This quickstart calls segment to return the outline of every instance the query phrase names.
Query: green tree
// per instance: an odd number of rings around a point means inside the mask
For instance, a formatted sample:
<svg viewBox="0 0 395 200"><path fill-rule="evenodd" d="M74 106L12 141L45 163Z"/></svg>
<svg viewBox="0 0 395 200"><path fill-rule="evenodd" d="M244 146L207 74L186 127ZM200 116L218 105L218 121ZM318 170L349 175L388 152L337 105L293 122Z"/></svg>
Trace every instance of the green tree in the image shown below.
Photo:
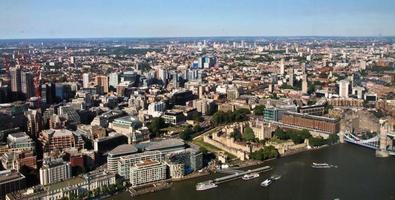
<svg viewBox="0 0 395 200"><path fill-rule="evenodd" d="M194 131L191 129L193 128L188 127L186 128L181 132L180 137L181 139L189 141L190 139L191 141Z"/></svg>
<svg viewBox="0 0 395 200"><path fill-rule="evenodd" d="M274 133L274 134L278 139L282 140L286 140L290 139L289 135L284 130L280 128L277 128Z"/></svg>
<svg viewBox="0 0 395 200"><path fill-rule="evenodd" d="M236 130L232 132L230 136L236 140L237 141L241 141L242 137L242 136L239 130Z"/></svg>
<svg viewBox="0 0 395 200"><path fill-rule="evenodd" d="M256 107L255 105L254 111L254 115L259 116L263 116L265 108L265 106L263 105L257 105Z"/></svg>
<svg viewBox="0 0 395 200"><path fill-rule="evenodd" d="M265 147L257 151L251 153L250 156L252 159L257 160L264 160L272 158L274 158L278 157L279 154L276 148L272 146L265 146Z"/></svg>
<svg viewBox="0 0 395 200"><path fill-rule="evenodd" d="M321 137L311 137L309 140L310 147L311 146L316 147L324 145L327 143L325 139Z"/></svg>
<svg viewBox="0 0 395 200"><path fill-rule="evenodd" d="M327 144L331 144L329 145L337 143L339 140L339 136L336 134L330 134L327 140Z"/></svg>
<svg viewBox="0 0 395 200"><path fill-rule="evenodd" d="M244 132L242 136L242 139L245 141L253 141L255 140L255 136L253 131L250 127L246 127L244 130Z"/></svg>
<svg viewBox="0 0 395 200"><path fill-rule="evenodd" d="M150 129L151 135L152 137L156 137L160 135L161 133L161 129L166 127L166 125L163 119L159 117L155 117L157 118L153 118L151 122L148 126L149 131Z"/></svg>

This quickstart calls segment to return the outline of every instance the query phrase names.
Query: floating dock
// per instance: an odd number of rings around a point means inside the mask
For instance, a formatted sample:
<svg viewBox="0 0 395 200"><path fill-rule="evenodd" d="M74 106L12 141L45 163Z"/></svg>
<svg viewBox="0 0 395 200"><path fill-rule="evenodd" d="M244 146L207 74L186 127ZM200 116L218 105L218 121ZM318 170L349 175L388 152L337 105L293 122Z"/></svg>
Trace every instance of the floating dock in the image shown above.
<svg viewBox="0 0 395 200"><path fill-rule="evenodd" d="M219 184L229 181L235 180L240 178L247 174L254 173L259 173L269 171L272 169L270 166L266 166L262 167L245 171L239 172L237 172L233 174L218 178L215 179L202 182L203 183L210 181L218 185Z"/></svg>

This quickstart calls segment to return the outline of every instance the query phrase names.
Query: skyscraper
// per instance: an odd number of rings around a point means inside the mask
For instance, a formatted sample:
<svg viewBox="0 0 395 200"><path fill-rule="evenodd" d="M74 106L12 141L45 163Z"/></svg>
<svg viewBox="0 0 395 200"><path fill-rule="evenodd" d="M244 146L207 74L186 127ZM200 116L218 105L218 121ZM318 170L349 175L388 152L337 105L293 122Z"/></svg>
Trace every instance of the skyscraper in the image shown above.
<svg viewBox="0 0 395 200"><path fill-rule="evenodd" d="M83 88L88 88L89 86L89 73L84 73L83 76Z"/></svg>
<svg viewBox="0 0 395 200"><path fill-rule="evenodd" d="M14 93L20 93L21 91L21 71L19 67L14 67L16 68L10 68L11 84L11 91Z"/></svg>
<svg viewBox="0 0 395 200"><path fill-rule="evenodd" d="M42 129L42 117L41 112L38 108L37 110L30 110L24 113L27 119L27 131L29 135L33 138L38 138L39 133Z"/></svg>
<svg viewBox="0 0 395 200"><path fill-rule="evenodd" d="M23 94L26 99L30 99L29 98L34 96L34 86L33 77L34 77L32 73L30 72L22 72L21 77L21 90Z"/></svg>
<svg viewBox="0 0 395 200"><path fill-rule="evenodd" d="M117 87L120 81L120 78L119 73L115 72L113 74L112 72L109 76L109 86L115 88Z"/></svg>
<svg viewBox="0 0 395 200"><path fill-rule="evenodd" d="M285 68L284 59L281 59L280 64L280 74L283 75L285 74Z"/></svg>
<svg viewBox="0 0 395 200"><path fill-rule="evenodd" d="M308 85L307 78L307 74L303 74L302 77L302 93L307 93L308 91Z"/></svg>
<svg viewBox="0 0 395 200"><path fill-rule="evenodd" d="M291 67L289 70L288 68L288 74L289 78L288 81L288 85L293 86L294 80L294 71Z"/></svg>

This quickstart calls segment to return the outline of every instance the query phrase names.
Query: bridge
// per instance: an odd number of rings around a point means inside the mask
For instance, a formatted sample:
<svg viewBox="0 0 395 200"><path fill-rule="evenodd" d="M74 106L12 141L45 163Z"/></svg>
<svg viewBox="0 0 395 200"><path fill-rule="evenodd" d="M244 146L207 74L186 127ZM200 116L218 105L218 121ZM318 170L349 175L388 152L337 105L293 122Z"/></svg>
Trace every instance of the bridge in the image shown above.
<svg viewBox="0 0 395 200"><path fill-rule="evenodd" d="M380 136L379 134L371 138L367 139L363 139L349 132L348 132L344 134L344 141L354 144L369 148L375 150L380 150ZM395 150L392 145L385 144L386 151L387 151L389 155L395 155ZM393 132L387 134L385 135L393 140L395 137L395 133L391 133Z"/></svg>

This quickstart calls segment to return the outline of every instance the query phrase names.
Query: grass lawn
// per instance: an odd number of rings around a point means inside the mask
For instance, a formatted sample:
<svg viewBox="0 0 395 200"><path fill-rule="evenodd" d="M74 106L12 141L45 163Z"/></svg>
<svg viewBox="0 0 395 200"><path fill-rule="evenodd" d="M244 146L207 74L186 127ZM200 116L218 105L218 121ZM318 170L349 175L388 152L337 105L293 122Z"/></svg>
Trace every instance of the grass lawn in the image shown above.
<svg viewBox="0 0 395 200"><path fill-rule="evenodd" d="M198 138L194 140L193 139L192 143L201 147L205 148L207 151L212 152L214 153L220 151L224 151L220 149L210 144L204 142L203 139L204 138ZM237 158L236 157L236 156L225 151L224 150L225 154L231 159Z"/></svg>

